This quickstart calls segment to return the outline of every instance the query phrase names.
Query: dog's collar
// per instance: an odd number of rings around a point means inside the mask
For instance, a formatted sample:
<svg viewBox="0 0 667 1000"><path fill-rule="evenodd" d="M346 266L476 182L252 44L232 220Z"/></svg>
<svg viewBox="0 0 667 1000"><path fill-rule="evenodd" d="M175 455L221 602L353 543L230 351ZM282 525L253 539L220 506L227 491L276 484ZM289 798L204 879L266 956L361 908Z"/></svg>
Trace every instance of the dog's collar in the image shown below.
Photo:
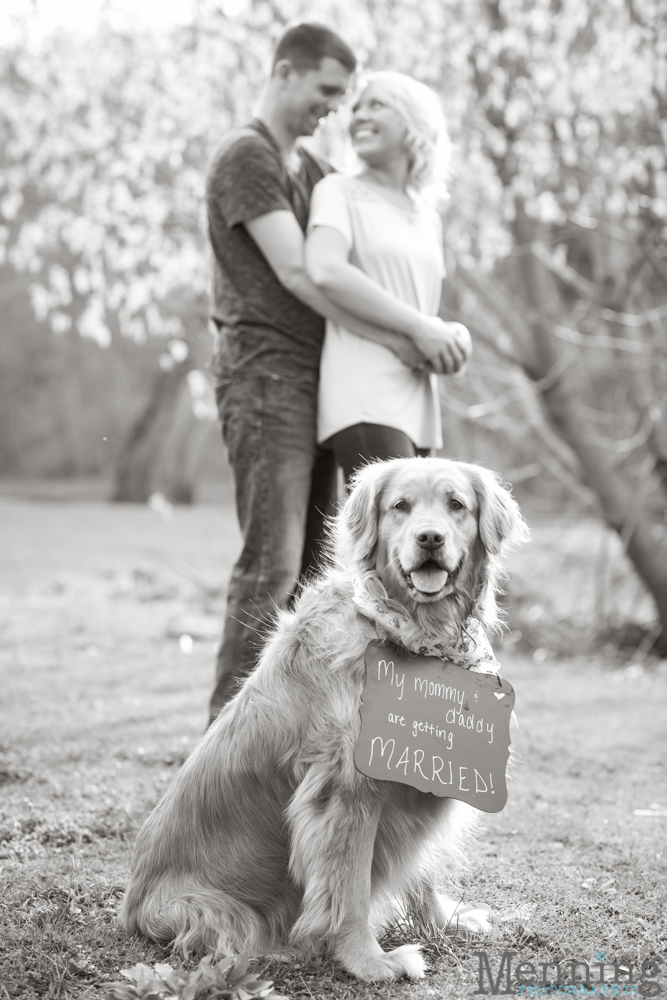
<svg viewBox="0 0 667 1000"><path fill-rule="evenodd" d="M368 590L364 582L356 580L353 600L359 611L366 617L387 632L391 639L411 652L420 655L438 657L463 668L488 673L499 673L500 667L482 624L478 619L471 617L467 620L460 639L456 640L446 636L441 639L414 638L415 626L407 616L392 608L387 607L382 597L388 598L380 581L374 578L373 589L378 591L378 596L373 596Z"/></svg>

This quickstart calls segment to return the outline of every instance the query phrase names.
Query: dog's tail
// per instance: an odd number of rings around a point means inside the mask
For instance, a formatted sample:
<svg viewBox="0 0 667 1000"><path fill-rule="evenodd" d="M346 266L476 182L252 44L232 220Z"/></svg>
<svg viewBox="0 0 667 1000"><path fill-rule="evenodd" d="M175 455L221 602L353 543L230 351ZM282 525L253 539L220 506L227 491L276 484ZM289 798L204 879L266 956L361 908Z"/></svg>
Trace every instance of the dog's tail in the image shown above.
<svg viewBox="0 0 667 1000"><path fill-rule="evenodd" d="M185 957L195 954L213 954L217 957L247 951L253 954L262 954L276 946L276 929L269 926L256 910L228 894L194 882L178 885L166 877L147 892L135 882L130 885L122 902L119 914L120 923L128 933L139 933L157 942L168 944Z"/></svg>

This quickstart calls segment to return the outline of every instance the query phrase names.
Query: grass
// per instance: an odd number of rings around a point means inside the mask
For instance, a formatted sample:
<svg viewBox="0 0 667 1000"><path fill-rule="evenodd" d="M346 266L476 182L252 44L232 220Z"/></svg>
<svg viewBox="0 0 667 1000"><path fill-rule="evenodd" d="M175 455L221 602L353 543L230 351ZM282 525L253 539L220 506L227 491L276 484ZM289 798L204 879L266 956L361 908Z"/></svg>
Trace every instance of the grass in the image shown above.
<svg viewBox="0 0 667 1000"><path fill-rule="evenodd" d="M133 964L173 961L166 950L123 934L116 920L135 832L203 730L225 581L239 541L229 503L158 514L144 507L86 502L27 501L15 494L0 501L0 664L0 998L103 997L105 983ZM598 952L619 963L667 954L667 818L650 804L667 805L667 665L603 646L583 656L583 638L565 659L553 635L567 634L569 605L573 637L582 636L592 614L612 616L633 604L642 614L640 592L610 553L601 613L595 535L584 528L547 525L535 528L536 543L518 556L507 600L513 633L532 621L531 639L505 640L499 649L504 671L515 687L521 730L515 742L520 757L504 812L487 816L470 872L460 881L461 898L489 906L495 915L492 933L484 939L424 938L429 974L420 984L360 985L327 960L257 963L253 967L287 996L301 998L470 997L478 987L476 950L485 948L495 971L505 948L517 953L515 962L594 961ZM386 943L420 939L424 931L407 922L389 932Z"/></svg>

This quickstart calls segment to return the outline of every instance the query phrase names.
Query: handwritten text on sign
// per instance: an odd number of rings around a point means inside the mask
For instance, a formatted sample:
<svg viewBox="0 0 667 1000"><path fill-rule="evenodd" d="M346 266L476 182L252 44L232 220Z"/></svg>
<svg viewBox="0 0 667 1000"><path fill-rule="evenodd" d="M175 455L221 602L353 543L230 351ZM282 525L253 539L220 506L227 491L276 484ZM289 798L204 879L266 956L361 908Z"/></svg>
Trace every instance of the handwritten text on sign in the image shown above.
<svg viewBox="0 0 667 1000"><path fill-rule="evenodd" d="M472 672L433 657L416 656L396 647L371 644L366 651L366 680L362 697L361 728L354 752L355 766L364 774L375 779L396 781L439 796L459 799L487 812L499 812L507 801L506 770L510 744L509 723L515 700L514 692L509 682L495 675Z"/></svg>

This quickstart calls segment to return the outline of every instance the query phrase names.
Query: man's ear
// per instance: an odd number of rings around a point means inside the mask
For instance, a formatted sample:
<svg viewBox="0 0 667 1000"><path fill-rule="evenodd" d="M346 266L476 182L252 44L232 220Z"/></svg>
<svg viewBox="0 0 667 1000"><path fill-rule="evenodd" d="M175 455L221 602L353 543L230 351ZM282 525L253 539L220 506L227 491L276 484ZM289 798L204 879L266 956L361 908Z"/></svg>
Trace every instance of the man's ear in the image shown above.
<svg viewBox="0 0 667 1000"><path fill-rule="evenodd" d="M368 565L372 559L378 536L379 510L379 499L388 474L386 462L374 462L360 469L353 478L349 495L336 521L335 536L335 549L336 555L342 564L350 567Z"/></svg>
<svg viewBox="0 0 667 1000"><path fill-rule="evenodd" d="M483 546L490 555L498 555L504 545L518 544L529 540L529 530L516 502L507 488L502 485L499 476L492 471L475 466L469 466L471 478L478 499L479 509L479 535Z"/></svg>
<svg viewBox="0 0 667 1000"><path fill-rule="evenodd" d="M272 69L271 74L272 77L282 82L286 82L294 70L293 63L288 59L284 58L275 63Z"/></svg>

